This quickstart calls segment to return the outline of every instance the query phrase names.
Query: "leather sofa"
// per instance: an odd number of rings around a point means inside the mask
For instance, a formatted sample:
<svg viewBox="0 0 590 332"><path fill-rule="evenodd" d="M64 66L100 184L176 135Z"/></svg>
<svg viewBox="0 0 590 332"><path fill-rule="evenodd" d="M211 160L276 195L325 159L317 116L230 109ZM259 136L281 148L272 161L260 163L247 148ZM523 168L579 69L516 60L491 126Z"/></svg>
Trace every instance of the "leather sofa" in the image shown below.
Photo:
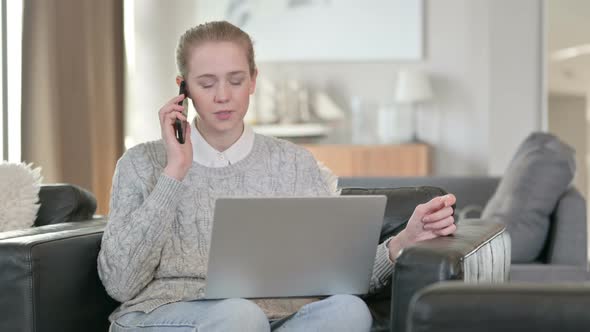
<svg viewBox="0 0 590 332"><path fill-rule="evenodd" d="M80 208L88 203L80 192L63 194L72 188L66 186L48 195L39 195L46 220L53 220L48 225L42 220L31 229L0 233L0 331L22 332L27 331L106 331L109 324L106 318L119 304L108 296L98 277L96 261L106 220L102 218L91 217L95 210ZM502 282L506 280L509 261L506 251L510 249L504 226L498 224L476 222L460 226L455 235L423 242L404 250L398 258L393 274L391 286L378 293L364 296L375 317L374 331L404 331L408 307L412 296L421 289L436 282L447 280L463 280L471 282ZM403 228L415 206L445 192L439 188L431 187L388 189L381 184L373 188L344 188L342 195L359 194L385 194L388 198L381 239L386 239ZM45 192L51 188L44 187L41 192ZM489 259L495 257L494 263Z"/></svg>
<svg viewBox="0 0 590 332"><path fill-rule="evenodd" d="M497 331L574 332L590 331L590 316L587 311L590 306L590 285L582 283L539 283L513 282L501 284L479 285L451 282L443 282L428 287L420 291L411 303L407 320L408 327L407 332L493 332Z"/></svg>
<svg viewBox="0 0 590 332"><path fill-rule="evenodd" d="M589 279L587 245L586 201L577 189L570 187L560 197L551 215L549 233L545 241L544 247L539 257L529 262L512 262L509 277L510 281L541 282L545 283L585 281ZM480 213L494 193L501 179L500 177L480 176L459 176L457 177L384 177L362 178L341 178L339 184L344 187L348 186L373 187L408 187L429 185L443 188L457 197L457 207L458 215L456 219L464 218L471 219L479 218Z"/></svg>
<svg viewBox="0 0 590 332"><path fill-rule="evenodd" d="M96 200L93 194L78 186L67 184L42 185L39 194L40 207L33 228L0 232L0 314L0 331L84 331L83 326L97 326L96 331L106 331L100 317L107 315L116 303L105 295L104 289L96 274L96 257L105 223L105 219L94 215L96 208Z"/></svg>

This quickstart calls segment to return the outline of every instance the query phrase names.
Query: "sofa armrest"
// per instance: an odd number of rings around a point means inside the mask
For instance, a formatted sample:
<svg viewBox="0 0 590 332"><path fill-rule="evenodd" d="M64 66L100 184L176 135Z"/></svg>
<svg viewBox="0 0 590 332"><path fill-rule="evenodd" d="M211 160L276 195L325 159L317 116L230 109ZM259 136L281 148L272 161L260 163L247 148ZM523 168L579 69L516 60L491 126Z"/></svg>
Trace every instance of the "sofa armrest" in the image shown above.
<svg viewBox="0 0 590 332"><path fill-rule="evenodd" d="M580 283L556 284L508 283L504 284L472 285L456 282L446 282L431 286L418 293L412 302L408 317L408 332L440 332L451 331L455 332L470 331L488 332L497 331L525 331L546 332L590 331L590 316L587 311L590 306L590 286Z"/></svg>
<svg viewBox="0 0 590 332"><path fill-rule="evenodd" d="M0 240L0 294L0 331L106 331L108 327L107 317L116 307L116 302L109 298L98 277L96 260L100 247L102 235L106 222L102 221L82 221L71 224L77 227L55 232L39 233Z"/></svg>
<svg viewBox="0 0 590 332"><path fill-rule="evenodd" d="M436 282L448 280L462 280L466 282L502 282L508 279L508 273L510 265L510 241L504 225L478 220L463 220L454 235L421 242L404 250L397 259L392 282L391 331L405 331L406 320L410 299L420 290Z"/></svg>
<svg viewBox="0 0 590 332"><path fill-rule="evenodd" d="M44 234L76 229L88 227L104 225L105 221L105 218L101 216L94 216L94 218L83 221L74 223L66 222L41 226L8 231L4 232L0 232L0 240L5 240L5 239L29 236L39 234Z"/></svg>

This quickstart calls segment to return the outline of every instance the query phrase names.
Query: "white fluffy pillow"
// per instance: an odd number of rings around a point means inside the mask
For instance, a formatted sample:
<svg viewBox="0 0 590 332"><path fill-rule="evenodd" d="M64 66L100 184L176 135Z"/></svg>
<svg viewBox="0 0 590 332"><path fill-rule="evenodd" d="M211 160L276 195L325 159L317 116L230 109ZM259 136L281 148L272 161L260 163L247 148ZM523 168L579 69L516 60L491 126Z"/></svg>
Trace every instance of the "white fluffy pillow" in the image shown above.
<svg viewBox="0 0 590 332"><path fill-rule="evenodd" d="M26 228L33 226L39 208L38 197L42 178L40 174L41 168L32 169L30 164L18 164L2 162L0 165L0 232Z"/></svg>

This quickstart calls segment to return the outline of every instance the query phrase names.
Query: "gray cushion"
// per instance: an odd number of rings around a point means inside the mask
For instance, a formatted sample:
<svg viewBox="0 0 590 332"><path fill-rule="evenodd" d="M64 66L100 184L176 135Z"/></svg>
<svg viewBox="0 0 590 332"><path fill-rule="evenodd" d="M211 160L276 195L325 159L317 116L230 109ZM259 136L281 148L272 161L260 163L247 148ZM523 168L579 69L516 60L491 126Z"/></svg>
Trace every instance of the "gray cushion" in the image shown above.
<svg viewBox="0 0 590 332"><path fill-rule="evenodd" d="M512 239L512 263L531 262L538 258L546 240L550 223L550 215L557 203L558 199L565 191L572 181L575 171L574 150L551 134L545 133L533 133L521 144L503 176L497 189L492 198L487 204L482 214L482 219L490 219L504 223Z"/></svg>

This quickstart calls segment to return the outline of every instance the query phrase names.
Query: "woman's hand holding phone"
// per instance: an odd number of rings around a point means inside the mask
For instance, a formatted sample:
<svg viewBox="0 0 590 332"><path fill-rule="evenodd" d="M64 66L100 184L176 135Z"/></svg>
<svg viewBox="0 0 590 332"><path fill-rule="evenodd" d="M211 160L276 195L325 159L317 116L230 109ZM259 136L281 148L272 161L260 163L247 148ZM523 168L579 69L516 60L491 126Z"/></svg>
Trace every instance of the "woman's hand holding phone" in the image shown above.
<svg viewBox="0 0 590 332"><path fill-rule="evenodd" d="M164 173L180 181L185 177L192 164L193 156L192 143L190 139L190 125L185 125L184 144L179 143L176 136L174 124L177 119L187 124L187 119L183 114L183 106L177 104L186 98L184 94L180 94L167 102L159 111L159 115L162 137L166 146L167 160L167 164L164 170Z"/></svg>

